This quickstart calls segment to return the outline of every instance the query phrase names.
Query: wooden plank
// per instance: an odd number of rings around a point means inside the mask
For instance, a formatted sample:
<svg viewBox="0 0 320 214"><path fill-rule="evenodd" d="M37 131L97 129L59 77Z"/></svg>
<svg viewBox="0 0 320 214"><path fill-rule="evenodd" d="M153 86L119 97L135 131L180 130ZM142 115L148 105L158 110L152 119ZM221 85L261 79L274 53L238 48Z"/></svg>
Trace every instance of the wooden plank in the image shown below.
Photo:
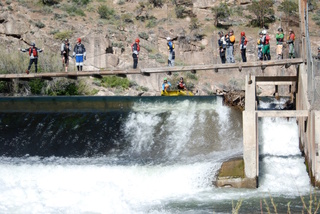
<svg viewBox="0 0 320 214"><path fill-rule="evenodd" d="M165 67L151 68L145 68L140 70L144 73L159 73L171 71L171 72L192 71L206 70L233 69L240 69L252 67L273 66L279 66L291 64L291 65L296 64L300 64L303 62L301 58L297 58L295 59L277 60L263 61L243 62L239 63L221 64L198 65L186 66Z"/></svg>
<svg viewBox="0 0 320 214"><path fill-rule="evenodd" d="M294 81L298 81L298 80L297 76L256 76L256 82L283 82Z"/></svg>
<svg viewBox="0 0 320 214"><path fill-rule="evenodd" d="M264 86L281 85L292 85L296 83L293 81L283 82L275 81L271 81L269 82L256 82L256 85Z"/></svg>
<svg viewBox="0 0 320 214"><path fill-rule="evenodd" d="M74 72L62 72L40 73L36 73L38 74L33 73L27 74L23 73L19 74L4 74L0 75L0 79L8 79L31 78L56 77L62 77L69 78L72 76L80 77L98 75L104 76L105 75L118 75L124 74L126 75L131 74L135 74L150 75L150 73L166 73L177 72L190 71L194 73L200 70L214 70L216 73L220 69L239 69L240 71L244 68L257 67L279 66L284 65L295 64L299 64L303 62L301 58L297 58L295 59L278 60L264 61L258 61L242 63L220 64L198 65L186 66L164 67L151 68L135 69L120 69L98 70L94 70Z"/></svg>
<svg viewBox="0 0 320 214"><path fill-rule="evenodd" d="M308 110L281 110L277 111L273 110L266 110L264 111L257 111L258 118L259 117L308 117Z"/></svg>

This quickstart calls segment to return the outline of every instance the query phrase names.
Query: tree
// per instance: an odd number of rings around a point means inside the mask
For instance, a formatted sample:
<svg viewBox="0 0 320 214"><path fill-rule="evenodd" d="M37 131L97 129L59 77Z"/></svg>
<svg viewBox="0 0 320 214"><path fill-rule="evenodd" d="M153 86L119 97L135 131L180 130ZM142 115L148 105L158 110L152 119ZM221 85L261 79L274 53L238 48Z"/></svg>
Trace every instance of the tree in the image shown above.
<svg viewBox="0 0 320 214"><path fill-rule="evenodd" d="M273 0L264 0L256 1L258 0L253 0L252 4L248 6L248 10L254 14L257 18L258 26L259 24L262 29L265 25L265 22L267 18L271 18L274 14L275 13L273 9Z"/></svg>
<svg viewBox="0 0 320 214"><path fill-rule="evenodd" d="M225 3L220 3L219 6L214 7L211 9L213 14L214 22L214 24L217 28L219 21L220 20L229 16L230 16L231 13L229 8L227 4Z"/></svg>
<svg viewBox="0 0 320 214"><path fill-rule="evenodd" d="M297 5L296 1L292 0L285 0L278 6L278 10L284 12L286 16L286 18L288 18L292 16L296 16L299 8L298 3Z"/></svg>

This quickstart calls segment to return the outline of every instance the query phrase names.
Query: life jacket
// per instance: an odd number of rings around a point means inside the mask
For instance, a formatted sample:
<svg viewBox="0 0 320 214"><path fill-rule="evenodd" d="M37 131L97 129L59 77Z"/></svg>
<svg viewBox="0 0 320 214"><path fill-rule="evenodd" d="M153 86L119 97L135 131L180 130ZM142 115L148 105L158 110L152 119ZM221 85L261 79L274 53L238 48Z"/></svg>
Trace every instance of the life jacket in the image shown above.
<svg viewBox="0 0 320 214"><path fill-rule="evenodd" d="M171 53L173 51L174 47L173 41L172 43L171 41L167 43L168 48L170 51Z"/></svg>
<svg viewBox="0 0 320 214"><path fill-rule="evenodd" d="M227 46L233 46L235 42L235 36L233 35L231 36L229 36L227 40L226 38Z"/></svg>
<svg viewBox="0 0 320 214"><path fill-rule="evenodd" d="M184 82L179 82L179 84L178 84L180 88L184 88L185 86Z"/></svg>
<svg viewBox="0 0 320 214"><path fill-rule="evenodd" d="M245 49L248 41L246 37L244 35L242 38L241 36L240 45L240 49Z"/></svg>
<svg viewBox="0 0 320 214"><path fill-rule="evenodd" d="M139 52L140 50L140 46L136 43L134 43L130 46L132 47L132 51L135 52Z"/></svg>
<svg viewBox="0 0 320 214"><path fill-rule="evenodd" d="M290 41L290 39L293 43L295 40L295 34L293 33L288 36L288 41Z"/></svg>
<svg viewBox="0 0 320 214"><path fill-rule="evenodd" d="M38 56L37 48L36 47L32 47L32 49L30 46L29 51L29 56L31 56L31 52L35 58L36 57Z"/></svg>
<svg viewBox="0 0 320 214"><path fill-rule="evenodd" d="M75 44L74 52L77 54L84 54L85 50L84 45L82 44L79 45L78 43L76 46Z"/></svg>
<svg viewBox="0 0 320 214"><path fill-rule="evenodd" d="M264 45L268 45L269 43L270 38L269 35L265 35L263 39L263 43Z"/></svg>

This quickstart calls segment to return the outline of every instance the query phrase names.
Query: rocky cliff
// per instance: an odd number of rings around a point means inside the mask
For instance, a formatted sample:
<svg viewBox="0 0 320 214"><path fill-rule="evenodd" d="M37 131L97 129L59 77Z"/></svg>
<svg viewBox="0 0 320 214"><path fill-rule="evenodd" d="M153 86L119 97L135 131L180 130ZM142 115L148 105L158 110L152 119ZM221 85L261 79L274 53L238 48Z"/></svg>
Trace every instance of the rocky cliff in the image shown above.
<svg viewBox="0 0 320 214"><path fill-rule="evenodd" d="M248 38L247 56L250 61L257 61L256 40L261 29L250 27L250 15L246 9L251 0L230 0L226 1L229 6L234 11L231 16L223 19L221 28L214 27L211 8L221 3L217 0L197 0L193 1L181 0L173 2L156 1L118 0L111 1L101 0L91 0L82 5L80 0L75 1L59 0L57 5L43 4L51 1L36 1L26 0L14 1L1 1L0 30L0 42L7 53L13 53L19 47L26 47L32 42L44 48L46 53L58 57L49 63L54 64L54 71L62 71L62 66L59 57L62 39L69 38L73 46L77 38L82 38L82 42L85 46L87 51L87 59L85 63L85 70L106 69L120 68L124 69L132 67L131 45L135 38L140 38L141 51L139 58L138 68L167 66L168 51L166 44L166 37L170 36L175 43L176 57L176 65L186 65L220 63L217 44L217 33L222 30L234 29L238 45L241 31L245 31ZM194 76L187 73L181 73L171 77L174 81L180 74L201 94L208 94L215 93L217 89L244 89L244 76L249 73L262 72L258 69L248 69L241 72L237 70L226 71L227 75L225 73L209 71L200 71ZM127 77L140 85L148 88L147 96L158 94L162 79L167 74L157 74L150 77L132 75ZM268 31L271 37L271 53L275 56L275 35L277 27L284 24L288 28L287 24L282 22L281 14L276 12L275 22L271 23ZM101 18L99 11L100 6L108 6L112 15L107 18ZM278 73L285 68L267 68L265 72ZM239 48L236 44L235 53L236 61L240 62L241 58ZM183 9L183 17L177 18L179 8ZM128 91L124 93L132 95L139 94L139 91L133 92ZM297 31L297 37L300 37L297 25L292 27ZM99 95L111 94L100 91ZM16 70L15 73L22 73L24 70ZM279 3L275 3L275 10ZM71 69L74 62L71 60ZM155 2L160 4L151 4Z"/></svg>

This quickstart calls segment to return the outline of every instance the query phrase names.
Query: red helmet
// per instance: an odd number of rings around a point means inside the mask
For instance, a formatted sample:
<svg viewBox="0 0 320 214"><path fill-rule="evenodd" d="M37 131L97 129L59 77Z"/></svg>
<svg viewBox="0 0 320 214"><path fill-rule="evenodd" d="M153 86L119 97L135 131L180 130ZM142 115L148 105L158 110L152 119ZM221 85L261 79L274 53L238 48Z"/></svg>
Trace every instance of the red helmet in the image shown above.
<svg viewBox="0 0 320 214"><path fill-rule="evenodd" d="M241 32L241 36L245 36L245 32Z"/></svg>
<svg viewBox="0 0 320 214"><path fill-rule="evenodd" d="M140 41L139 38L136 38L135 41L137 43L141 42Z"/></svg>
<svg viewBox="0 0 320 214"><path fill-rule="evenodd" d="M81 38L78 38L77 41L79 43L81 43Z"/></svg>

